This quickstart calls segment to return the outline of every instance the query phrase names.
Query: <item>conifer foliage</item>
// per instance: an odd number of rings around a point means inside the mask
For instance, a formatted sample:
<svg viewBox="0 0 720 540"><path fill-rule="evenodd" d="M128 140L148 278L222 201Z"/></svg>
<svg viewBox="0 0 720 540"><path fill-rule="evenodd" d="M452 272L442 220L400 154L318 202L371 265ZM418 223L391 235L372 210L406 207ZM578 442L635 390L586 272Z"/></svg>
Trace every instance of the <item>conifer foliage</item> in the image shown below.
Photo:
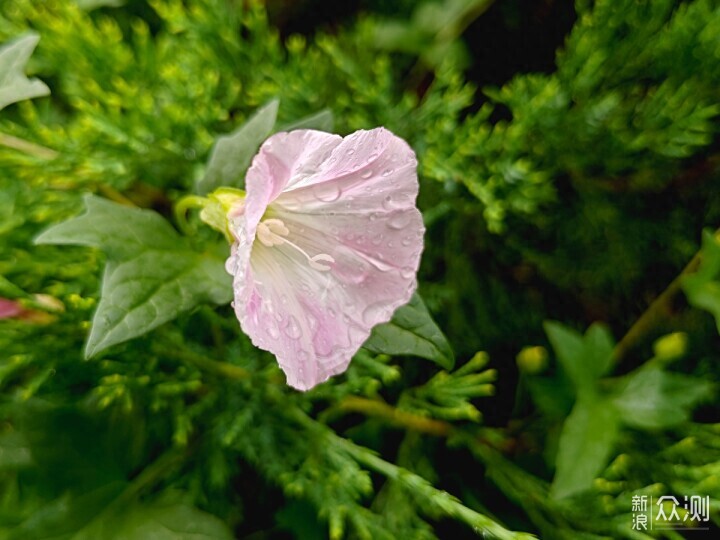
<svg viewBox="0 0 720 540"><path fill-rule="evenodd" d="M496 538L500 539L681 538L677 530L639 528L634 502L643 497L709 498L707 521L680 514L678 525L720 526L720 423L717 394L720 311L720 5L714 0L576 0L575 19L549 73L521 72L498 86L477 88L469 78L474 22L492 14L513 27L528 2L479 0L361 1L357 12L299 35L268 15L283 10L284 2L252 0L0 1L0 539L360 538L371 539ZM385 324L376 327L345 373L305 393L288 388L273 356L259 349L241 332L232 309L232 280L223 267L230 250L225 235L206 226L191 202L220 188L240 189L251 159L267 136L300 127L345 134L379 125L406 139L418 157L421 209L426 230L417 294ZM217 223L217 208L205 208L203 220Z"/></svg>

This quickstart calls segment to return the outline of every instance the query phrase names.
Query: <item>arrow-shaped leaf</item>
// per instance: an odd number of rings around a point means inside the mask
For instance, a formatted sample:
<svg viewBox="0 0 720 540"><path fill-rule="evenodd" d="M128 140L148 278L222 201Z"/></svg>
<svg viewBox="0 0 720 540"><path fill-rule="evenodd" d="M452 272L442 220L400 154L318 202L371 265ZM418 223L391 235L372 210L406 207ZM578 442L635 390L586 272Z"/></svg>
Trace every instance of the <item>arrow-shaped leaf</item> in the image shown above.
<svg viewBox="0 0 720 540"><path fill-rule="evenodd" d="M219 137L212 150L205 175L197 184L197 192L204 195L221 186L243 188L244 175L253 157L262 143L271 133L276 121L279 104L279 100L273 100L256 111L252 117L232 134Z"/></svg>
<svg viewBox="0 0 720 540"><path fill-rule="evenodd" d="M107 263L102 284L101 296L86 346L85 355L89 358L110 346L139 336L204 302L228 303L232 295L230 276L224 271L223 260L194 252L161 216L152 211L122 206L94 196L86 196L86 213L50 228L36 239L37 244L72 244L97 247L107 255Z"/></svg>
<svg viewBox="0 0 720 540"><path fill-rule="evenodd" d="M43 82L37 79L28 79L24 73L26 65L40 39L36 33L29 33L7 44L0 48L0 110L13 103L27 99L48 95L51 91Z"/></svg>
<svg viewBox="0 0 720 540"><path fill-rule="evenodd" d="M420 296L416 292L407 305L400 307L395 313L391 321L377 326L372 330L372 334L363 346L372 352L396 355L413 355L431 360L448 370L452 369L454 365L454 355L451 347L443 334L433 320Z"/></svg>

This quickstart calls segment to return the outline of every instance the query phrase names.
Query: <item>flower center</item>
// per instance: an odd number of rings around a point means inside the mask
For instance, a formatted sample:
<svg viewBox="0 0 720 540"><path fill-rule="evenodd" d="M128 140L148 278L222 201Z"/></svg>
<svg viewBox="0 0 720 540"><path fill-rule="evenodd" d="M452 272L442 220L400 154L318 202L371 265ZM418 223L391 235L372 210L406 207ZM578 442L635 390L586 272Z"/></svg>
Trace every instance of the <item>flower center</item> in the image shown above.
<svg viewBox="0 0 720 540"><path fill-rule="evenodd" d="M287 239L289 231L282 220L274 218L269 218L259 223L257 227L257 238L265 247L273 247L286 244L301 253L306 259L311 268L320 271L327 271L331 269L330 265L322 263L335 263L334 257L324 253L319 254L312 257L296 244Z"/></svg>

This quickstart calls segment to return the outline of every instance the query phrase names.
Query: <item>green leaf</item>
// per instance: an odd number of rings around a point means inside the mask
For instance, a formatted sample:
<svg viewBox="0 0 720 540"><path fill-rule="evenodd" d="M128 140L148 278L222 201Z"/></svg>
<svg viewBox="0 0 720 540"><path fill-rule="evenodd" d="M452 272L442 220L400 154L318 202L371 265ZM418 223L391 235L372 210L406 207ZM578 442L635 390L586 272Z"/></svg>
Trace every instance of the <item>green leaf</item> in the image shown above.
<svg viewBox="0 0 720 540"><path fill-rule="evenodd" d="M138 503L120 510L110 517L96 520L90 525L72 537L72 540L140 540L150 539L163 540L232 540L233 536L227 525L215 516L183 503L167 504L156 502L150 505Z"/></svg>
<svg viewBox="0 0 720 540"><path fill-rule="evenodd" d="M72 539L111 503L122 491L126 486L125 482L118 482L109 483L79 495L74 495L68 492L37 509L31 516L10 531L6 540L23 540L31 538L35 540L45 540Z"/></svg>
<svg viewBox="0 0 720 540"><path fill-rule="evenodd" d="M107 262L103 279L100 302L94 316L92 327L86 346L85 355L90 357L113 345L139 336L204 302L222 304L231 301L232 291L230 276L225 272L222 260L193 251L161 216L152 211L127 207L93 196L86 196L86 213L50 228L36 239L36 244L72 244L97 247L107 255Z"/></svg>
<svg viewBox="0 0 720 540"><path fill-rule="evenodd" d="M50 91L46 84L37 79L28 79L24 73L25 67L40 38L36 33L29 33L7 44L0 48L0 110L13 103L27 99L48 95Z"/></svg>
<svg viewBox="0 0 720 540"><path fill-rule="evenodd" d="M720 333L720 237L707 229L703 233L701 265L696 273L686 276L682 280L682 286L690 304L695 307L708 311L715 317L718 330Z"/></svg>
<svg viewBox="0 0 720 540"><path fill-rule="evenodd" d="M610 366L614 344L613 338L606 327L598 323L593 324L588 330L584 337L575 331L555 322L548 321L544 325L545 330L561 365L575 387L578 393L584 393L593 390L596 380L606 373Z"/></svg>
<svg viewBox="0 0 720 540"><path fill-rule="evenodd" d="M416 292L407 305L398 308L391 321L373 328L371 335L363 346L372 352L394 355L412 355L432 360L445 369L450 370L454 365L454 354L450 345L441 331L432 319L421 297Z"/></svg>
<svg viewBox="0 0 720 540"><path fill-rule="evenodd" d="M102 7L119 7L124 5L125 1L123 0L75 0L77 5L82 9L88 11L96 9Z"/></svg>
<svg viewBox="0 0 720 540"><path fill-rule="evenodd" d="M332 111L329 109L324 109L314 114L309 115L279 129L279 131L290 131L300 129L311 129L328 132L332 132L334 125L334 117Z"/></svg>
<svg viewBox="0 0 720 540"><path fill-rule="evenodd" d="M271 133L275 124L279 105L279 101L275 99L256 111L252 117L232 134L219 137L211 152L205 175L197 184L196 191L204 195L222 186L240 188L244 187L244 177L253 157L262 143Z"/></svg>
<svg viewBox="0 0 720 540"><path fill-rule="evenodd" d="M580 397L566 420L561 433L556 461L556 472L551 489L552 497L559 499L572 495L590 488L595 477L602 471L610 456L617 434L620 422L620 415L610 400L590 397Z"/></svg>
<svg viewBox="0 0 720 540"><path fill-rule="evenodd" d="M652 429L661 429L680 424L688 420L692 409L697 403L711 398L714 388L711 382L694 377L666 372L656 367L645 367L623 378L619 395L614 400L615 406L621 411L623 422L634 427Z"/></svg>
<svg viewBox="0 0 720 540"><path fill-rule="evenodd" d="M15 430L10 430L0 434L0 472L28 467L32 464L32 459L31 450L26 439L22 434Z"/></svg>

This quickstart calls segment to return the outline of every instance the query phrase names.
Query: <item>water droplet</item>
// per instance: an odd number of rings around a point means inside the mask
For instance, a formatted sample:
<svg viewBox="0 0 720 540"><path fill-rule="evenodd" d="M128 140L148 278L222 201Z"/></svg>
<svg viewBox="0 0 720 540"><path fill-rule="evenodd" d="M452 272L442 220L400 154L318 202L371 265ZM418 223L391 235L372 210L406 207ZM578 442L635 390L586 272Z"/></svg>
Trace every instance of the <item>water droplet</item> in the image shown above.
<svg viewBox="0 0 720 540"><path fill-rule="evenodd" d="M351 323L348 328L348 338L351 343L363 343L367 338L368 334L360 328Z"/></svg>
<svg viewBox="0 0 720 540"><path fill-rule="evenodd" d="M297 319L291 314L288 318L287 323L284 329L285 334L292 339L296 339L300 338L302 334L302 330L299 324Z"/></svg>
<svg viewBox="0 0 720 540"><path fill-rule="evenodd" d="M369 169L368 169L361 173L361 178L366 179L370 178L373 174L373 171Z"/></svg>
<svg viewBox="0 0 720 540"><path fill-rule="evenodd" d="M400 273L402 278L405 279L411 279L415 274L415 270L411 267L405 267L401 269Z"/></svg>
<svg viewBox="0 0 720 540"><path fill-rule="evenodd" d="M364 244L366 240L366 237L363 235L361 235L357 237L356 243L360 245Z"/></svg>
<svg viewBox="0 0 720 540"><path fill-rule="evenodd" d="M383 235L381 234L379 234L374 237L373 238L371 242L374 246L379 246L381 243L383 239Z"/></svg>
<svg viewBox="0 0 720 540"><path fill-rule="evenodd" d="M277 327L273 324L269 324L267 327L267 331L269 336L274 339L278 339L280 336L280 334Z"/></svg>
<svg viewBox="0 0 720 540"><path fill-rule="evenodd" d="M362 316L364 324L370 325L374 325L382 319L385 312L387 308L384 303L375 303L368 306L363 312Z"/></svg>
<svg viewBox="0 0 720 540"><path fill-rule="evenodd" d="M316 198L320 201L325 202L333 202L339 199L342 194L342 190L340 188L337 184L330 182L332 183L327 183L317 184L313 189L313 193Z"/></svg>
<svg viewBox="0 0 720 540"><path fill-rule="evenodd" d="M369 216L369 220L371 221L375 221L377 218L378 217L376 213L371 213Z"/></svg>
<svg viewBox="0 0 720 540"><path fill-rule="evenodd" d="M394 169L390 168L383 170L382 175L384 177L386 177L390 175L394 172Z"/></svg>
<svg viewBox="0 0 720 540"><path fill-rule="evenodd" d="M412 240L410 236L407 236L402 239L401 244L404 246L409 246Z"/></svg>
<svg viewBox="0 0 720 540"><path fill-rule="evenodd" d="M387 244L388 249L389 248L393 248L394 247L394 243L391 241L390 240Z"/></svg>
<svg viewBox="0 0 720 540"><path fill-rule="evenodd" d="M355 285L362 283L366 278L370 269L370 264L353 250L346 246L340 246L334 250L332 255L335 260L332 271L334 276L339 280L344 288L348 283Z"/></svg>
<svg viewBox="0 0 720 540"><path fill-rule="evenodd" d="M399 230L403 229L408 226L412 218L412 214L408 212L404 212L402 213L398 213L390 217L387 222L387 226L392 229Z"/></svg>
<svg viewBox="0 0 720 540"><path fill-rule="evenodd" d="M367 163L370 163L377 159L378 155L378 154L374 152L369 155L367 159Z"/></svg>
<svg viewBox="0 0 720 540"><path fill-rule="evenodd" d="M348 149L346 153L348 154L346 155L353 155L355 152L355 150L351 148L349 149Z"/></svg>

